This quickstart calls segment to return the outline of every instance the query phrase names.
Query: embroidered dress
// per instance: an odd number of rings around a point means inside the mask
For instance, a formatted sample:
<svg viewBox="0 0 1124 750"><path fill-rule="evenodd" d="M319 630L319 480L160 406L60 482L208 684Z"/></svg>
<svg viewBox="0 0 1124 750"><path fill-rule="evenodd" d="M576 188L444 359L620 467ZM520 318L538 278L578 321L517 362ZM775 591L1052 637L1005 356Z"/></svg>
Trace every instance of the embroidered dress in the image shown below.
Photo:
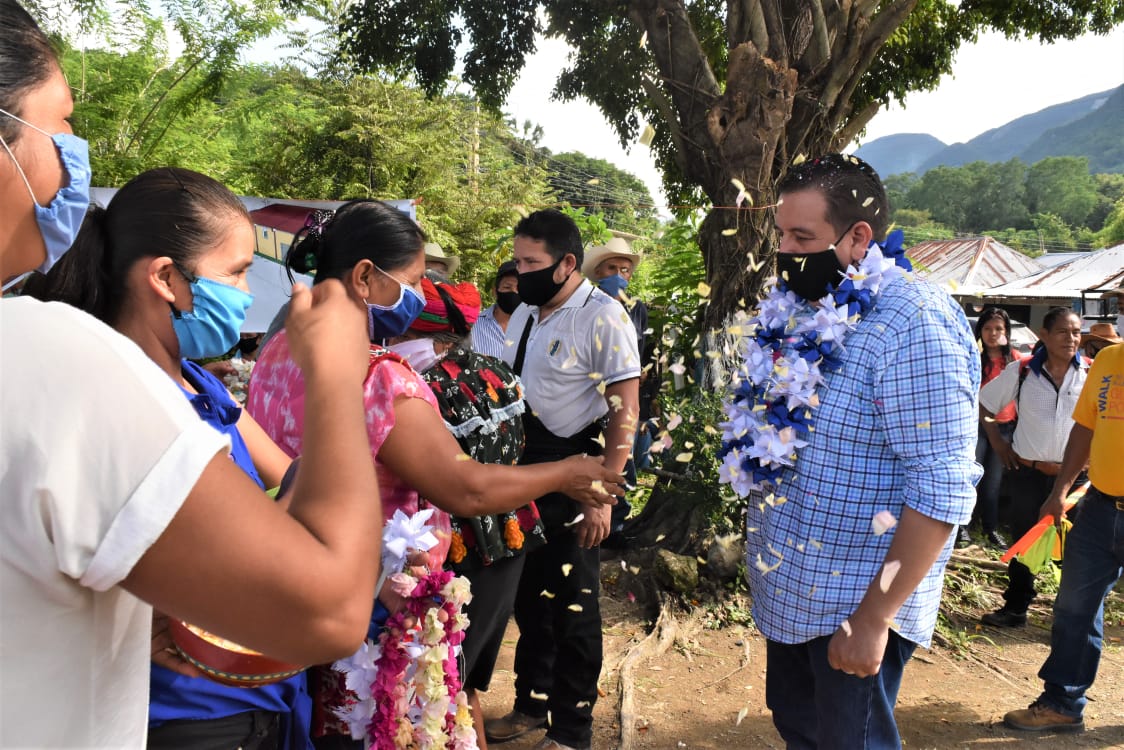
<svg viewBox="0 0 1124 750"><path fill-rule="evenodd" d="M481 463L516 464L522 454L524 438L521 416L525 410L519 379L506 364L463 347L457 347L422 374L433 391L446 426L469 456ZM533 502L511 513L466 518L454 516L452 520L453 535L448 560L453 570L462 572L525 553L545 543L543 526Z"/></svg>
<svg viewBox="0 0 1124 750"><path fill-rule="evenodd" d="M432 507L379 459L378 453L395 424L394 401L400 397L419 398L436 407L436 401L429 387L401 358L385 349L373 348L372 363L364 383L364 399L368 437L375 463L384 518L388 521L400 510L409 518L425 508L434 511L429 523L438 530L438 544L429 551L429 566L436 571L443 565L450 541L448 514ZM276 443L291 456L299 456L303 431L304 399L304 381L299 369L290 355L285 332L281 330L266 346L257 360L248 392L247 409ZM332 712L348 699L342 675L327 668L319 668L312 673L317 685L310 684L316 701L313 722L313 737L328 734L349 734L349 728ZM373 643L388 614L379 604L375 609L368 641Z"/></svg>

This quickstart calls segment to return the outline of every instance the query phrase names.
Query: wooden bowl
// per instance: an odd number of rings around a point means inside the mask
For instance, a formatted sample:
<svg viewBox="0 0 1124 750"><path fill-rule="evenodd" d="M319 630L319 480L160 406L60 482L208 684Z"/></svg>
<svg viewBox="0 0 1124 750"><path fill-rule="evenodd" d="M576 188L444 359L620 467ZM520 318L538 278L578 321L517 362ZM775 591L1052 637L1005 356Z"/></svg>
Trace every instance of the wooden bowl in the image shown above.
<svg viewBox="0 0 1124 750"><path fill-rule="evenodd" d="M302 671L305 667L279 661L245 648L207 632L195 626L170 618L169 629L177 649L183 658L201 671L209 678L223 684L241 687L253 687L282 681Z"/></svg>

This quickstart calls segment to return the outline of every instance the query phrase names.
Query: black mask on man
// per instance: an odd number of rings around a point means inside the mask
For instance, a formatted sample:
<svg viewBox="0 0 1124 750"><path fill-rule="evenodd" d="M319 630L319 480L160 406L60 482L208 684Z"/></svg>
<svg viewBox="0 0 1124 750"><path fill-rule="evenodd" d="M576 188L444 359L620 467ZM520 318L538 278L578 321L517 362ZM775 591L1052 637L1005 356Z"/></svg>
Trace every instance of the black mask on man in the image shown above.
<svg viewBox="0 0 1124 750"><path fill-rule="evenodd" d="M852 227L848 227L832 246L820 252L804 254L777 254L777 271L780 278L790 290L800 297L808 301L817 301L835 289L842 279L845 268L841 263L834 249Z"/></svg>
<svg viewBox="0 0 1124 750"><path fill-rule="evenodd" d="M562 261L560 260L551 266L535 271L520 273L518 277L518 295L524 303L534 306L540 306L549 302L561 289L568 279L569 275L561 282L555 282L552 276Z"/></svg>
<svg viewBox="0 0 1124 750"><path fill-rule="evenodd" d="M512 314L522 301L519 292L515 291L496 292L496 304L499 309L508 315Z"/></svg>

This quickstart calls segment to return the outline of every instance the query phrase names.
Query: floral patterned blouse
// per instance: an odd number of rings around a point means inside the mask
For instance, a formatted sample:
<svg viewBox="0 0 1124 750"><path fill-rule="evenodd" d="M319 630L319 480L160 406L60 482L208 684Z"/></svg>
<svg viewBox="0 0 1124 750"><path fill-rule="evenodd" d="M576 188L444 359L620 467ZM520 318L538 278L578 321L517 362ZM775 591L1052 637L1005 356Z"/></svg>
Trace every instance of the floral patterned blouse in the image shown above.
<svg viewBox="0 0 1124 750"><path fill-rule="evenodd" d="M364 385L367 432L375 464L384 519L389 519L397 509L411 516L422 508L432 507L379 459L379 450L396 424L394 404L399 397L419 398L438 408L433 393L419 375L399 356L383 348L372 347L370 367ZM267 434L291 457L301 454L305 392L303 376L291 356L285 332L281 330L269 341L256 362L248 389L246 408ZM339 703L343 696L343 676L327 668L320 668L310 678L310 689L314 690L315 709L312 736L328 734L348 734L347 728L328 708ZM448 514L436 508L432 519L439 545L430 551L429 566L437 568L444 564L450 541Z"/></svg>

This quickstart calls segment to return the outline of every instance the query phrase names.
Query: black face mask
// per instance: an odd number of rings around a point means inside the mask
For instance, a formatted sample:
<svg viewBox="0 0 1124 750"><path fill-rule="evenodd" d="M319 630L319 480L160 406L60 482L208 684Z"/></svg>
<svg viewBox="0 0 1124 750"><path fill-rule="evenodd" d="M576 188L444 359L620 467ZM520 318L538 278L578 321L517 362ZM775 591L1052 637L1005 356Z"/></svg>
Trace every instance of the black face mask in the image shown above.
<svg viewBox="0 0 1124 750"><path fill-rule="evenodd" d="M850 230L849 226L832 247L819 252L806 254L777 254L777 269L778 275L788 288L798 296L808 301L816 301L832 291L842 279L845 270L834 249Z"/></svg>
<svg viewBox="0 0 1124 750"><path fill-rule="evenodd" d="M518 295L524 303L534 306L541 306L549 302L562 288L568 279L569 275L561 282L554 282L553 277L554 271L560 266L561 260L550 267L530 272L518 274Z"/></svg>
<svg viewBox="0 0 1124 750"><path fill-rule="evenodd" d="M515 291L496 292L496 304L499 309L508 315L512 314L522 301L519 292Z"/></svg>

